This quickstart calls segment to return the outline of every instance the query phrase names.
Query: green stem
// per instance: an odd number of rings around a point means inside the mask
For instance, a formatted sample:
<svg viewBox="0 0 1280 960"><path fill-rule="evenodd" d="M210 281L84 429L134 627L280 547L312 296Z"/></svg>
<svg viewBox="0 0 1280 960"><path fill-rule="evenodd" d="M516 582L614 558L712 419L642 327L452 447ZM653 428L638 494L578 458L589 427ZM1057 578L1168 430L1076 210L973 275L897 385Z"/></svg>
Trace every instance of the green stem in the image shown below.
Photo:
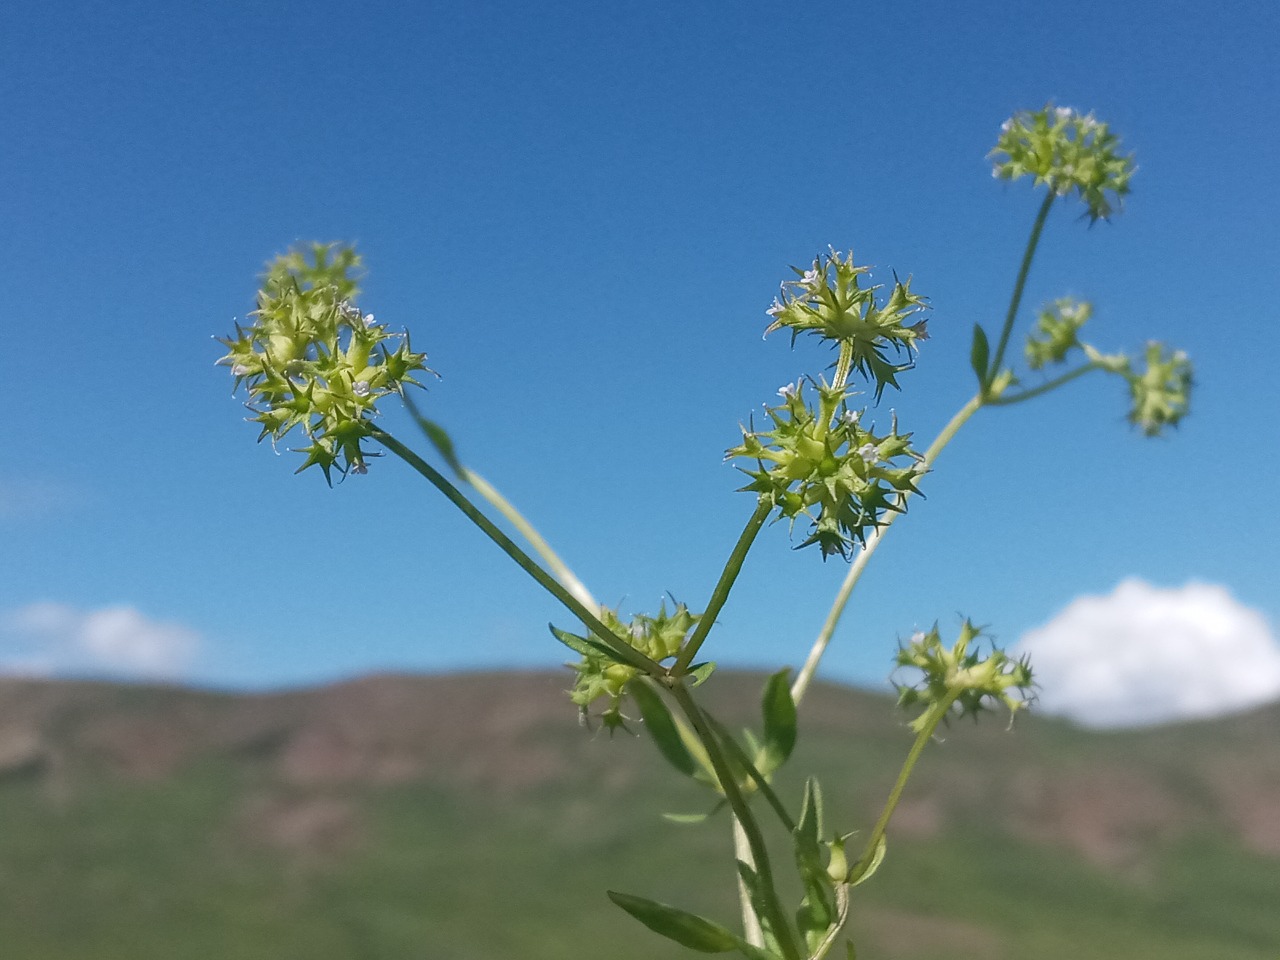
<svg viewBox="0 0 1280 960"><path fill-rule="evenodd" d="M988 397L985 402L988 406L1005 406L1025 401L1049 392L1095 370L1104 369L1104 365L1097 362L1091 362L1036 387L1011 395L1002 395L998 397Z"/></svg>
<svg viewBox="0 0 1280 960"><path fill-rule="evenodd" d="M739 788L738 784L718 741L705 716L689 691L678 678L669 685L673 697L690 723L707 753L717 778L733 813L746 836L760 885L764 909L785 960L801 960L801 955L776 890L767 849L758 824Z"/></svg>
<svg viewBox="0 0 1280 960"><path fill-rule="evenodd" d="M794 833L796 825L767 779L750 759L728 730L712 715L704 709L704 715L734 761L739 764L750 777L775 813L788 833Z"/></svg>
<svg viewBox="0 0 1280 960"><path fill-rule="evenodd" d="M996 351L982 384L983 394L987 391L998 374L1019 308L1028 275L1048 213L1056 196L1053 191L1049 190L1035 220L1022 260Z"/></svg>
<svg viewBox="0 0 1280 960"><path fill-rule="evenodd" d="M765 941L762 928L754 907L750 893L742 876L738 873L737 884L745 940L755 946L764 947ZM749 841L746 834L737 818L732 817L735 860L745 863L754 869L755 865Z"/></svg>
<svg viewBox="0 0 1280 960"><path fill-rule="evenodd" d="M836 627L844 612L853 590L888 529L902 512L910 496L906 490L897 496L898 510L889 512L882 523L868 536L840 587L822 628L810 651L805 663L794 681L791 693L794 702L799 705L812 681L821 660L834 634ZM925 452L923 462L929 468L960 429L985 403L980 393L970 399L952 418Z"/></svg>
<svg viewBox="0 0 1280 960"><path fill-rule="evenodd" d="M892 815L900 799L906 784L915 765L939 724L945 717L956 697L957 693L952 693L932 705L928 723L918 734L901 769L879 818L869 836L862 855L855 865L865 864L874 856L877 846L883 838Z"/></svg>
<svg viewBox="0 0 1280 960"><path fill-rule="evenodd" d="M759 503L740 536L723 570L704 611L693 632L670 670L672 675L679 676L685 673L710 631L731 590L754 540L772 510L772 504Z"/></svg>
<svg viewBox="0 0 1280 960"><path fill-rule="evenodd" d="M848 341L841 341L839 345L839 352L835 370L833 386L837 388L845 388L850 372L851 372L853 351L852 346Z"/></svg>
<svg viewBox="0 0 1280 960"><path fill-rule="evenodd" d="M619 658L657 678L666 676L666 669L619 639L599 618L597 612L588 609L557 580L530 557L471 503L469 499L442 475L412 451L386 432L374 426L369 435L399 457L431 483L519 566L581 620L599 639L618 654Z"/></svg>
<svg viewBox="0 0 1280 960"><path fill-rule="evenodd" d="M467 468L461 472L462 478L501 513L524 537L568 591L586 608L599 611L600 605L581 581L554 551L536 529L500 492L481 476Z"/></svg>

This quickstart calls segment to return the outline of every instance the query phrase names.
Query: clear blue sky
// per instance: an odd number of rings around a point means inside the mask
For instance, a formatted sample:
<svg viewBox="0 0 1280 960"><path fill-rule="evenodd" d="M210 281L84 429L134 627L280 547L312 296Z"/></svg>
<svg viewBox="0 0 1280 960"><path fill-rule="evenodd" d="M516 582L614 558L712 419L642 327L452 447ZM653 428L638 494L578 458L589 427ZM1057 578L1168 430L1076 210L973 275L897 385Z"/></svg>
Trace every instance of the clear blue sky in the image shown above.
<svg viewBox="0 0 1280 960"><path fill-rule="evenodd" d="M1193 416L1172 437L1148 442L1126 425L1122 384L1088 379L1044 402L984 413L962 433L875 561L827 662L827 676L874 682L886 676L896 638L963 612L1011 642L1083 594L1105 594L1130 576L1168 587L1203 580L1280 624L1280 519L1275 336L1280 258L1280 82L1274 54L1280 10L1271 0L1205 4L1085 0L1022 12L1006 3L390 3L106 3L10 0L0 36L0 243L7 291L0 501L0 615L42 604L83 613L119 606L190 632L182 679L252 688L331 679L365 671L557 664L566 658L544 625L572 622L404 466L386 459L334 489L254 440L213 341L249 310L262 262L298 240L355 240L368 261L361 306L412 335L441 375L422 403L452 433L464 459L521 505L600 598L629 612L652 610L666 590L699 609L753 504L722 455L743 421L783 384L829 361L810 343L760 338L779 281L831 244L876 267L881 283L896 269L932 300L931 342L874 417L898 416L925 444L972 390L966 359L973 321L997 327L1038 199L1027 183L996 184L984 158L1006 116L1053 100L1110 121L1140 165L1125 213L1091 229L1064 205L1053 212L1027 294L1030 306L1067 293L1094 300L1093 341L1136 352L1152 336L1189 351L1198 367ZM712 656L730 664L799 664L845 568L790 546L780 525L763 535L713 638ZM38 654L11 629L0 661ZM94 670L68 653L62 670Z"/></svg>

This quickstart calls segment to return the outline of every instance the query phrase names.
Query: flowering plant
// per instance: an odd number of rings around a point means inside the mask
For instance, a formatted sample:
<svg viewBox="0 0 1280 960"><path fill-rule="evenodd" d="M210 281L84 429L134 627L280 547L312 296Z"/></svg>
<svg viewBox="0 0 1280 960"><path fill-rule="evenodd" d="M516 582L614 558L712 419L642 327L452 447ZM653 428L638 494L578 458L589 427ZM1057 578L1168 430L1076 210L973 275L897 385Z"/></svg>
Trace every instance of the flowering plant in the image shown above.
<svg viewBox="0 0 1280 960"><path fill-rule="evenodd" d="M869 268L831 247L785 283L770 308L766 333L789 329L794 344L802 333L826 342L837 354L831 376L811 375L776 391L781 402L765 408L763 424L748 423L727 455L746 476L754 507L702 611L679 604L629 616L601 605L533 527L492 485L462 464L446 431L421 414L405 387L419 385L427 357L356 306L358 257L351 248L319 245L282 256L268 266L250 324L222 341L236 388L247 390L251 418L274 443L296 429L307 438L301 470L318 465L325 476L367 473L372 444L398 457L440 491L509 557L561 602L577 625L550 628L554 637L578 655L571 698L585 721L628 730L627 703L670 766L714 794L714 813L725 809L734 835L735 862L725 875L738 885L742 915L739 930L642 896L609 892L617 905L654 931L699 953L736 952L752 960L815 960L827 956L846 932L851 890L871 878L885 856L888 827L911 772L940 725L997 706L1015 713L1028 705L1034 688L1031 666L997 648L967 619L949 644L937 628L914 634L898 651L897 666L918 676L898 689L915 738L878 818L862 839L825 825L821 786L810 776L798 808L790 809L773 788L773 775L789 760L797 740L799 708L866 564L960 428L982 408L1022 403L1096 370L1125 380L1131 402L1129 420L1147 435L1157 435L1187 414L1192 375L1187 356L1151 342L1140 359L1101 351L1080 337L1093 312L1090 304L1062 298L1042 308L1024 347L1029 372L1067 366L1066 371L1028 386L1005 359L1032 261L1051 206L1077 195L1092 222L1112 216L1127 193L1135 167L1108 126L1087 115L1051 105L1007 120L991 155L998 180L1030 176L1047 189L1031 231L1003 323L993 339L981 324L973 326L970 354L976 391L922 452L896 422L878 432L854 401L853 379L865 381L877 403L886 387L898 389L927 338L926 299L897 277L889 290L861 283ZM772 518L803 525L800 545L850 563L819 636L797 674L781 669L764 684L761 731L736 737L699 702L698 691L715 666L699 658L761 527ZM403 399L430 445L435 465L377 425L377 401L393 394ZM791 906L765 837L769 826L786 836L800 896ZM526 550L490 516L503 518L526 543Z"/></svg>

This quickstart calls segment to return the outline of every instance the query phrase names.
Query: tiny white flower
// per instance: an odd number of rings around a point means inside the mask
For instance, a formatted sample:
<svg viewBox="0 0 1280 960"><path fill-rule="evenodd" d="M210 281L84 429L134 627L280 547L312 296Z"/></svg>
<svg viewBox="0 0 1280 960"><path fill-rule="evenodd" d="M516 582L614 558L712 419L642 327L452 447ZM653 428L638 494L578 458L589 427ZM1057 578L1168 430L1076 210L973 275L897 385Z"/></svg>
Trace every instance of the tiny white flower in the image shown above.
<svg viewBox="0 0 1280 960"><path fill-rule="evenodd" d="M819 279L819 272L816 268L805 271L800 283L807 286L812 286L817 284Z"/></svg>
<svg viewBox="0 0 1280 960"><path fill-rule="evenodd" d="M926 638L926 634L921 631L917 631L912 634L909 642L913 645L917 645L923 642Z"/></svg>
<svg viewBox="0 0 1280 960"><path fill-rule="evenodd" d="M234 376L239 377L245 376L249 374L249 368L241 364L237 364L232 367L231 371Z"/></svg>
<svg viewBox="0 0 1280 960"><path fill-rule="evenodd" d="M1001 125L1001 132L1008 133L1012 129L1013 125L1013 121L1011 118L1005 120Z"/></svg>
<svg viewBox="0 0 1280 960"><path fill-rule="evenodd" d="M356 381L353 385L353 393L358 397L365 397L369 395L370 391L370 383L363 381Z"/></svg>
<svg viewBox="0 0 1280 960"><path fill-rule="evenodd" d="M368 471L367 465L364 461L360 461L351 466L351 472L360 475L366 475Z"/></svg>
<svg viewBox="0 0 1280 960"><path fill-rule="evenodd" d="M785 310L784 304L775 296L771 307L766 310L767 314L776 318Z"/></svg>
<svg viewBox="0 0 1280 960"><path fill-rule="evenodd" d="M841 414L840 421L841 422L850 426L854 426L859 422L860 416L860 412L851 410L847 410Z"/></svg>
<svg viewBox="0 0 1280 960"><path fill-rule="evenodd" d="M879 458L878 446L869 442L858 449L858 454L866 463L871 464L875 463Z"/></svg>
<svg viewBox="0 0 1280 960"><path fill-rule="evenodd" d="M1075 113L1073 109L1066 107L1055 108L1055 114L1058 120L1064 123L1070 120L1074 117Z"/></svg>
<svg viewBox="0 0 1280 960"><path fill-rule="evenodd" d="M795 396L797 391L795 383L790 383L780 387L777 391L777 395L785 399L789 399Z"/></svg>
<svg viewBox="0 0 1280 960"><path fill-rule="evenodd" d="M374 314L368 313L363 316L363 322L366 327L370 327L374 325L375 319Z"/></svg>

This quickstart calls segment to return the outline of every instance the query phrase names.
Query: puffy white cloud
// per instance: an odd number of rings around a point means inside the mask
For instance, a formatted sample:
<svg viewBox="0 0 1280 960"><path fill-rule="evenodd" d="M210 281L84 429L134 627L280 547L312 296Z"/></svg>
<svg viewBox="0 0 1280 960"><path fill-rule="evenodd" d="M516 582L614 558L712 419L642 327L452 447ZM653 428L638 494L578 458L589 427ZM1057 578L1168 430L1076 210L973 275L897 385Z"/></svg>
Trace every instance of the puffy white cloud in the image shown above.
<svg viewBox="0 0 1280 960"><path fill-rule="evenodd" d="M1030 654L1035 678L1041 687L1038 708L1092 726L1130 726L1213 716L1254 706L1280 697L1280 646L1262 614L1241 604L1222 586L1194 583L1176 589L1158 588L1135 578L1122 583L1108 596L1080 596L1046 624L1023 635L1016 651Z"/></svg>
<svg viewBox="0 0 1280 960"><path fill-rule="evenodd" d="M17 609L0 618L0 670L9 673L34 674L105 674L156 678L176 676L192 659L200 647L200 635L181 624L151 620L132 606L119 605L84 611L61 603L41 602Z"/></svg>

